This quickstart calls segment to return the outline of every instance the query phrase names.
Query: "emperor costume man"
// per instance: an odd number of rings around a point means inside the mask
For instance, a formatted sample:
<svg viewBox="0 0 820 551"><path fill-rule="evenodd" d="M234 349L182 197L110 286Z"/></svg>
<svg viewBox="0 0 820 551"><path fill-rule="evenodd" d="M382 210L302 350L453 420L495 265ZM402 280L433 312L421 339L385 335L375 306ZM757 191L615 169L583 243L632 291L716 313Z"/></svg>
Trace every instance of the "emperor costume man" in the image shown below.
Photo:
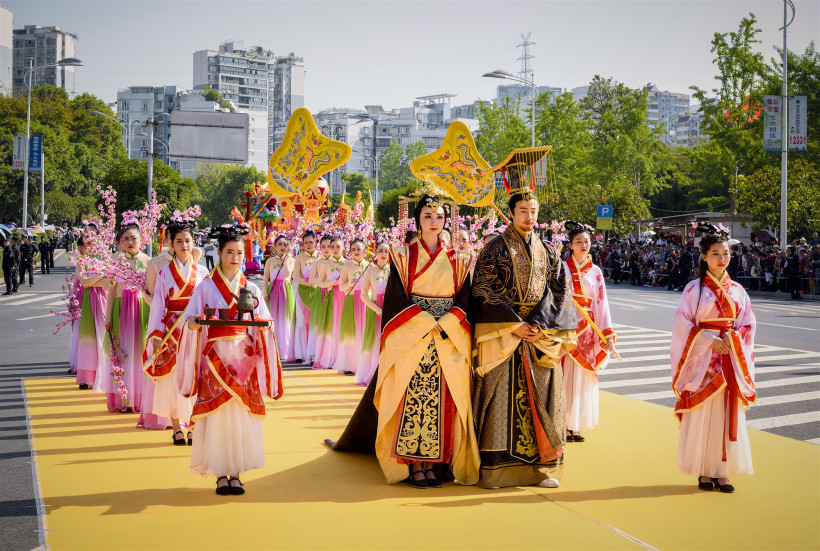
<svg viewBox="0 0 820 551"><path fill-rule="evenodd" d="M558 486L563 469L563 448L565 444L565 407L563 401L560 357L575 347L577 322L564 263L551 245L540 240L531 230L537 218L538 203L534 194L526 193L511 196L513 223L481 251L475 267L470 308L475 338L473 408L481 460L479 486L487 488L537 484L549 487ZM523 225L518 211L529 210Z"/></svg>

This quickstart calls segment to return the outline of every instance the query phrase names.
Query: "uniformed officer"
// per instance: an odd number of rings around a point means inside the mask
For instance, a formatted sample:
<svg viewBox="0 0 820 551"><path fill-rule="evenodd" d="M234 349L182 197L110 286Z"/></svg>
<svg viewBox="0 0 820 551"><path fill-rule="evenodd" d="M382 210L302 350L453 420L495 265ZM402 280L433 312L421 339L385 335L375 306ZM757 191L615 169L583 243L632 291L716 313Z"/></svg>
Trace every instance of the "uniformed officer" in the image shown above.
<svg viewBox="0 0 820 551"><path fill-rule="evenodd" d="M46 239L42 239L38 245L38 249L40 253L40 259L41 273L44 274L50 273L50 269L49 256L48 252L49 250L49 245Z"/></svg>
<svg viewBox="0 0 820 551"><path fill-rule="evenodd" d="M28 273L29 283L29 287L33 286L33 261L37 250L32 241L31 237L28 237L24 243L20 247L20 283L23 284L25 279L26 273Z"/></svg>
<svg viewBox="0 0 820 551"><path fill-rule="evenodd" d="M10 244L8 239L4 240L3 257L2 265L4 274L4 279L6 286L6 291L5 295L10 295L18 291L18 278L19 250L17 246L17 238L13 236Z"/></svg>

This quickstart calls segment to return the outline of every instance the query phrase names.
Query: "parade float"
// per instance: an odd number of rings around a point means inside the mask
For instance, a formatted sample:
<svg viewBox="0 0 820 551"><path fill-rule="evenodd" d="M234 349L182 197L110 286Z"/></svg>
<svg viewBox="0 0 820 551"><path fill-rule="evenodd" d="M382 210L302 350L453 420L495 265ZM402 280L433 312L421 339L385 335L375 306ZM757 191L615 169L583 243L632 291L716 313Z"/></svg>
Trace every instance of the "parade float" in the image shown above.
<svg viewBox="0 0 820 551"><path fill-rule="evenodd" d="M253 241L256 240L266 255L270 255L273 240L279 235L287 235L293 243L307 229L312 229L322 221L325 211L330 205L330 190L327 182L322 176L341 166L349 160L352 150L347 144L322 135L309 111L303 107L292 113L282 143L271 156L265 184L255 184L253 191L244 191L245 199L240 205L244 210L244 214L235 206L231 213L232 222L246 223L251 230L245 238L246 258L246 273L253 274L261 273L262 266L253 259Z"/></svg>

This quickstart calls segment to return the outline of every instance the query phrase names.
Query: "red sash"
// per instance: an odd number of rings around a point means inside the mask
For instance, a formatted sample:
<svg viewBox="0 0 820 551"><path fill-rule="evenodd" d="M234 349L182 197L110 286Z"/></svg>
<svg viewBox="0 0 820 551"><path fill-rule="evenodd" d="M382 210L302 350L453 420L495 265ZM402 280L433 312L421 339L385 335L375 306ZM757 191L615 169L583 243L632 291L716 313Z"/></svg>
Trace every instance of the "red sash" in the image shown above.
<svg viewBox="0 0 820 551"><path fill-rule="evenodd" d="M177 361L177 352L182 331L180 327L175 325L177 320L188 304L195 288L198 271L193 261L189 271L189 276L187 281L183 278L176 261L174 258L168 266L176 286L180 290L174 295L173 290L169 289L166 298L166 310L163 320L165 331L155 330L147 337L146 342L155 337L163 339L170 333L161 349L153 351L156 359L164 350L169 349L173 351L171 357L164 361L161 365L156 361L145 369L146 373L154 379L166 377L172 373ZM142 360L144 364L148 359L146 349L143 349Z"/></svg>
<svg viewBox="0 0 820 551"><path fill-rule="evenodd" d="M582 265L578 266L572 255L567 263L573 295L578 308L582 308L594 322L594 315L591 308L593 298L584 293L582 280L593 267L593 263L589 255ZM592 362L581 353L582 341L581 336L588 331L592 331L591 327L583 316L579 314L578 319L579 324L576 333L579 338L578 346L569 353L575 361L585 369L596 373L608 356L608 352L602 348ZM585 341L594 343L595 335L592 340ZM609 333L615 333L610 328ZM601 330L606 334L606 330Z"/></svg>
<svg viewBox="0 0 820 551"><path fill-rule="evenodd" d="M721 369L705 387L695 392L685 391L678 396L675 412L680 421L683 413L697 408L717 392L726 389L724 403L728 411L724 427L728 426L728 441L737 442L739 402L745 408L756 399L756 391L749 399L743 394L738 383L737 376L741 376L748 387L755 389L742 348L741 335L733 326L737 317L737 306L729 294L731 280L726 273L721 281L717 281L711 274L707 273L703 283L715 296L716 304L722 315L721 318L698 321L691 330L673 381L673 388L676 388L677 381L696 337L702 332L706 331L717 334L721 337L727 334L730 336L730 352L721 356ZM727 441L724 437L722 460L727 461ZM735 373L731 357L734 357L740 370L739 374Z"/></svg>

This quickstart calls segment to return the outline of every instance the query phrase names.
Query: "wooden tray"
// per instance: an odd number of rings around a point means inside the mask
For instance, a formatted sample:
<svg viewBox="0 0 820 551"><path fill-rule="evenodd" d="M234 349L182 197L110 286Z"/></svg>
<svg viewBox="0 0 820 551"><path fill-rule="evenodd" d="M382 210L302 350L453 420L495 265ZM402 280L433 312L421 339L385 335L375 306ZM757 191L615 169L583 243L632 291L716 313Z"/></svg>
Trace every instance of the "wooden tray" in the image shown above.
<svg viewBox="0 0 820 551"><path fill-rule="evenodd" d="M200 325L211 326L229 326L252 327L266 327L270 323L269 321L253 320L230 320L204 319L198 319L197 321Z"/></svg>

